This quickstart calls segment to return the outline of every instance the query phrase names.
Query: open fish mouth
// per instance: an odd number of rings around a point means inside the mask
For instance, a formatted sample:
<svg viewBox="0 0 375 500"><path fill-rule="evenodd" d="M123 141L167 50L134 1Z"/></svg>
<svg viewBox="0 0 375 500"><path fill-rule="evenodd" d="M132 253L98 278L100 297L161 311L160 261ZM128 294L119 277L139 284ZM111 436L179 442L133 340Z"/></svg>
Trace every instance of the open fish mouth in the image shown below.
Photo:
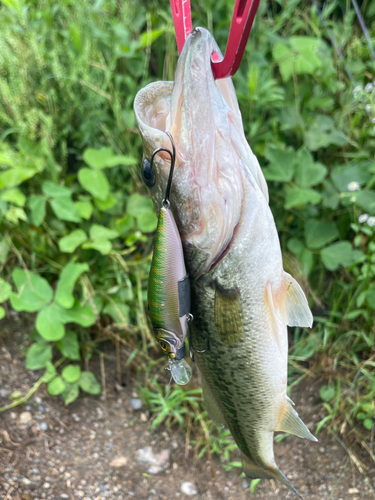
<svg viewBox="0 0 375 500"><path fill-rule="evenodd" d="M165 132L170 132L175 142L177 153L172 189L171 202L185 248L199 254L196 269L189 270L193 275L198 276L208 271L226 249L233 236L234 229L240 220L243 195L243 175L252 154L244 136L241 116L231 78L215 81L211 67L211 58L213 51L220 55L220 50L211 34L203 28L197 28L188 38L179 59L174 82L159 82L150 84L137 94L134 105L135 112L144 144L145 157L149 159L153 151L159 147L170 148L170 141ZM155 184L151 191L156 210L160 207L170 168L170 157L166 154L155 158Z"/></svg>

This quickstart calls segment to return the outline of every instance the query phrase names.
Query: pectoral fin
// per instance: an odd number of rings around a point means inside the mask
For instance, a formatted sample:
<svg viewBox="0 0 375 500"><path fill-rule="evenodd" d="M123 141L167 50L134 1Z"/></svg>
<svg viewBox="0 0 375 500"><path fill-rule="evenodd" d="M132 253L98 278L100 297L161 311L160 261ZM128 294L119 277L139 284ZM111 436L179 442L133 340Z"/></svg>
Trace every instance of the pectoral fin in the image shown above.
<svg viewBox="0 0 375 500"><path fill-rule="evenodd" d="M301 498L302 498L298 492L293 486L282 472L276 467L262 467L256 464L245 456L243 455L242 460L243 471L248 478L253 479L259 478L266 479L276 479Z"/></svg>
<svg viewBox="0 0 375 500"><path fill-rule="evenodd" d="M308 439L312 441L318 441L311 433L307 427L301 419L288 400L286 400L281 410L279 417L279 421L275 430L292 434L302 438Z"/></svg>
<svg viewBox="0 0 375 500"><path fill-rule="evenodd" d="M203 376L201 376L201 381L203 397L207 412L209 416L216 426L223 428L227 427L227 425L220 409L218 406L210 388L206 382Z"/></svg>
<svg viewBox="0 0 375 500"><path fill-rule="evenodd" d="M224 290L217 286L215 290L215 309L214 313L215 321L215 325L221 341L227 346L236 345L243 337L242 317L241 310L240 296L238 290Z"/></svg>
<svg viewBox="0 0 375 500"><path fill-rule="evenodd" d="M311 327L313 322L313 317L308 305L308 302L302 289L295 279L287 273L283 271L283 277L281 285L277 289L270 281L266 288L266 296L269 307L274 320L276 332L278 320L290 326Z"/></svg>

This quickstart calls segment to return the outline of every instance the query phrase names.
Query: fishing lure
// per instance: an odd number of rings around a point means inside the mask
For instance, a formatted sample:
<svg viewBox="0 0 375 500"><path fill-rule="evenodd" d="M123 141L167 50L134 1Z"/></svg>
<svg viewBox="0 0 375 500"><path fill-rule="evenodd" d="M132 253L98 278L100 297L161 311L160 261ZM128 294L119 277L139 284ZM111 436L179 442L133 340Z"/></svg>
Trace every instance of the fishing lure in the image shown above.
<svg viewBox="0 0 375 500"><path fill-rule="evenodd" d="M185 340L189 327L189 322L192 317L190 313L190 284L188 275L186 271L182 244L178 229L171 209L169 200L175 162L176 152L173 137L167 132L172 144L172 152L164 148L160 148L154 151L149 164L144 166L144 171L152 174L153 170L152 166L155 156L162 151L170 155L171 159L171 164L166 191L159 214L154 250L148 284L148 294L149 312L154 332L160 346L168 355L169 366L173 379L180 385L185 385L191 380L192 370L184 358L186 354L185 345ZM147 158L144 162L148 162Z"/></svg>

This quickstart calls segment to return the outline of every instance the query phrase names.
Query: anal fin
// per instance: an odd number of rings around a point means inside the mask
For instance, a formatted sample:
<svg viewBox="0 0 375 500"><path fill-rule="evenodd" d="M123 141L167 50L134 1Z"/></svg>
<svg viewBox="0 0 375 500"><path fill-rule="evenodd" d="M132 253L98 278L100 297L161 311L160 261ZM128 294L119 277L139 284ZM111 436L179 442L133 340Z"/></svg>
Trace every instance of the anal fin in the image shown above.
<svg viewBox="0 0 375 500"><path fill-rule="evenodd" d="M302 438L308 439L312 441L318 441L316 437L315 438L301 419L288 400L285 400L284 405L280 413L279 421L275 430L276 431L284 432L292 434Z"/></svg>
<svg viewBox="0 0 375 500"><path fill-rule="evenodd" d="M201 376L201 381L203 397L207 412L209 416L216 426L223 428L227 427L225 420L221 411L214 397L210 388L205 380L203 376Z"/></svg>

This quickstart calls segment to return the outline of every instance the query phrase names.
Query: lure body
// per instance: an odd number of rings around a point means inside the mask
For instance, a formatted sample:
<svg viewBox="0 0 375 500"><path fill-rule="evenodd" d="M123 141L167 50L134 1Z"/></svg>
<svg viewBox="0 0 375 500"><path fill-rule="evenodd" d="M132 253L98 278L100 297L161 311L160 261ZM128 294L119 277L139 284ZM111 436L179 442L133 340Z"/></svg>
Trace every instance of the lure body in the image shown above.
<svg viewBox="0 0 375 500"><path fill-rule="evenodd" d="M188 317L190 310L190 293L181 240L173 214L169 207L163 205L160 210L158 221L154 251L149 278L148 290L149 312L155 336L163 350L172 358L176 357L177 350L183 347L188 328Z"/></svg>

